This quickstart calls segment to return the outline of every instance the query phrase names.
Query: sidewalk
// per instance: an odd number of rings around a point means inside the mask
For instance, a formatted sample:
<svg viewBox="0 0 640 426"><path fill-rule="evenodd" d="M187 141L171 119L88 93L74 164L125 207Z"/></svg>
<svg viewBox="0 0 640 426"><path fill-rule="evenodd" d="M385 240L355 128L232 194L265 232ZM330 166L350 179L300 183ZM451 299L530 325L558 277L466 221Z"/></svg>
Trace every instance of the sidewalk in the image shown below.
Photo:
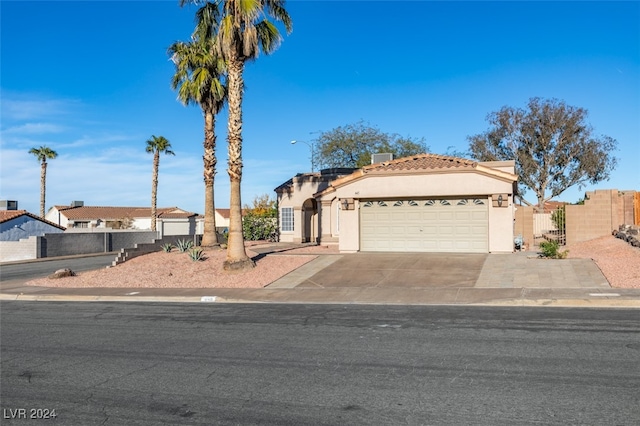
<svg viewBox="0 0 640 426"><path fill-rule="evenodd" d="M465 261L464 255L422 254L332 254L322 255L262 289L236 289L214 288L210 289L100 288L53 288L25 286L19 281L2 283L0 300L170 302L201 303L273 303L350 304L437 305L538 306L640 308L640 289L612 289L593 261L586 259L552 260L530 259L532 253L509 254L469 255L471 264L480 265L470 284L441 286L426 279L426 275L439 276L432 269L441 262L437 257L456 258L460 263ZM333 280L327 277L333 274L334 281L344 276L344 268L360 267L363 271L377 268L376 273L383 275L388 271L381 268L381 258L385 260L398 284L389 284L389 280L373 284L349 281L343 286L322 284ZM270 245L254 250L273 256L292 247ZM405 278L401 275L405 270L392 263L394 259L401 259L404 264L410 263L414 269L407 272ZM421 256L425 256L431 269L427 272L415 269ZM424 279L415 281L418 271ZM365 275L354 271L353 276Z"/></svg>

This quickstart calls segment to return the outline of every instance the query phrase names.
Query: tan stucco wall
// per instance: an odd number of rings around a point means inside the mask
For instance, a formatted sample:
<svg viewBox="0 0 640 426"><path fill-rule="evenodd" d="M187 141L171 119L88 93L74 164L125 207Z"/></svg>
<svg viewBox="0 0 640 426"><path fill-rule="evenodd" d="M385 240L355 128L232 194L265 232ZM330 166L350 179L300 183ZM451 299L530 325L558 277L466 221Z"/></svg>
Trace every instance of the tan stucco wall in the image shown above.
<svg viewBox="0 0 640 426"><path fill-rule="evenodd" d="M508 199L508 203L507 207L493 207L490 199L489 202L489 251L492 253L506 253L513 252L514 248L514 218L515 214L513 202L513 197L510 195Z"/></svg>
<svg viewBox="0 0 640 426"><path fill-rule="evenodd" d="M356 201L354 210L340 210L340 227L339 250L346 253L359 251L360 247L359 212L359 203Z"/></svg>
<svg viewBox="0 0 640 426"><path fill-rule="evenodd" d="M277 194L278 202L278 207L280 211L284 207L294 207L294 231L290 232L280 232L280 242L291 242L298 243L302 241L304 232L305 220L305 213L302 207L305 201L314 198L313 196L323 185L326 186L326 182L319 178L315 178L312 176L293 177L293 187L291 191ZM313 218L313 224L312 237L319 237L318 232L324 232L323 230L318 231L322 218L316 215ZM318 210L321 210L320 203L318 203Z"/></svg>

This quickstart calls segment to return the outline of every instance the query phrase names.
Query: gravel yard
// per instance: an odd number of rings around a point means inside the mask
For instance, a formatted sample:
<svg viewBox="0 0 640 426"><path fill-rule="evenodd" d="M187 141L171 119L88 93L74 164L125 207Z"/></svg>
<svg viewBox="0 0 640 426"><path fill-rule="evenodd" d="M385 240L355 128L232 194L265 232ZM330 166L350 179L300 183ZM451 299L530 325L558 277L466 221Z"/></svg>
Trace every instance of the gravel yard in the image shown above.
<svg viewBox="0 0 640 426"><path fill-rule="evenodd" d="M622 240L611 236L605 236L599 238L575 244L564 249L569 250L568 258L588 258L593 259L613 288L640 288L640 249L634 247Z"/></svg>
<svg viewBox="0 0 640 426"><path fill-rule="evenodd" d="M47 278L29 281L28 285L51 287L76 287L183 288L262 288L322 254L338 254L336 247L316 246L308 246L258 258L255 269L244 273L228 273L221 268L227 251L219 249L206 249L206 260L199 262L191 261L186 253L173 252L169 253L159 252L137 257L115 267L81 273L76 276L52 280ZM640 250L613 236L607 236L563 248L569 250L569 258L589 258L594 260L613 288L640 288ZM252 257L258 255L250 249L256 246L256 242L249 242L247 246L248 255Z"/></svg>

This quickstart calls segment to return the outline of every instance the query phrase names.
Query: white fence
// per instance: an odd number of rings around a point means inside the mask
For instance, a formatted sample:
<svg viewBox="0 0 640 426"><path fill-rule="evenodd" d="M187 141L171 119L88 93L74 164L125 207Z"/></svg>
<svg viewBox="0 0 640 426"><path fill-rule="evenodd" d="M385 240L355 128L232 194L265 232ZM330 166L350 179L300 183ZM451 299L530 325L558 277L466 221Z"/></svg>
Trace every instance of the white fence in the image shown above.
<svg viewBox="0 0 640 426"><path fill-rule="evenodd" d="M551 213L533 213L533 224L534 238L538 238L543 236L544 234L557 229L555 225L551 219Z"/></svg>

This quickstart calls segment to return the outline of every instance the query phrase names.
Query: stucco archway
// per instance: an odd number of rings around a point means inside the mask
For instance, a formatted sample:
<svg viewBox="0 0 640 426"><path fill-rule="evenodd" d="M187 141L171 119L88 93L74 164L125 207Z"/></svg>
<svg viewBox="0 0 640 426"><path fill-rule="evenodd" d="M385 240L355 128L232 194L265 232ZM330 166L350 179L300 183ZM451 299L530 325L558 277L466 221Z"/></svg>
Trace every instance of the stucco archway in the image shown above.
<svg viewBox="0 0 640 426"><path fill-rule="evenodd" d="M302 218L303 222L302 231L302 242L317 242L318 236L318 214L317 201L314 199L310 198L305 200L302 207Z"/></svg>

